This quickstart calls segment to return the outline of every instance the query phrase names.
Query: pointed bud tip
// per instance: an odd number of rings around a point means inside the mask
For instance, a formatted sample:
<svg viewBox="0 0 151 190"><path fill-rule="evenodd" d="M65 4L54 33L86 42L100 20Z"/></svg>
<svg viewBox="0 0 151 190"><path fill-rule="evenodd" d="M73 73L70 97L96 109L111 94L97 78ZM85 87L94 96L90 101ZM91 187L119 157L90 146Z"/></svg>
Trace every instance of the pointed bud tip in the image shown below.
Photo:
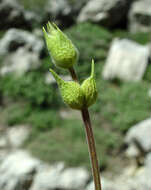
<svg viewBox="0 0 151 190"><path fill-rule="evenodd" d="M59 86L60 85L64 83L66 82L52 69L50 67L49 70L55 79Z"/></svg>
<svg viewBox="0 0 151 190"><path fill-rule="evenodd" d="M45 27L43 25L42 29L45 34L46 32Z"/></svg>
<svg viewBox="0 0 151 190"><path fill-rule="evenodd" d="M52 25L55 29L59 29L57 25L53 22L52 21Z"/></svg>
<svg viewBox="0 0 151 190"><path fill-rule="evenodd" d="M94 77L94 59L92 59L91 68L91 77Z"/></svg>

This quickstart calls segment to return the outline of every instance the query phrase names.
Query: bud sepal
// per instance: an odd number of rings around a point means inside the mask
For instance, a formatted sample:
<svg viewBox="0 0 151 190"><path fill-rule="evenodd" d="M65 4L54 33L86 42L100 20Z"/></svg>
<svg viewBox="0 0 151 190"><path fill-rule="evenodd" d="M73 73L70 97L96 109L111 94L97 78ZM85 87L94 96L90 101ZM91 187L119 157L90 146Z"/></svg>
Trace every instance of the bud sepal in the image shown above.
<svg viewBox="0 0 151 190"><path fill-rule="evenodd" d="M97 98L97 93L98 95L97 91L95 78L94 73L94 60L92 60L91 70L91 74L90 77L83 81L82 85L81 86L82 89L85 96L85 107L87 107L87 108L93 104L94 104Z"/></svg>
<svg viewBox="0 0 151 190"><path fill-rule="evenodd" d="M55 78L60 90L60 92L64 102L70 107L74 109L82 110L81 109L83 108L84 102L84 95L80 85L79 84L79 83L72 81L65 81L61 78L51 69L50 70L50 71L54 77Z"/></svg>

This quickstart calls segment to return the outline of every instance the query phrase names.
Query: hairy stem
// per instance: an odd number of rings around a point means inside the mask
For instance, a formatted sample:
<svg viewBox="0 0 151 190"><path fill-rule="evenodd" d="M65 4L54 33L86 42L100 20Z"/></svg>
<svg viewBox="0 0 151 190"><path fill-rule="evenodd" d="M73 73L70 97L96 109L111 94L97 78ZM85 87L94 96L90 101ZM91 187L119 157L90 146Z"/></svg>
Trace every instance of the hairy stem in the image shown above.
<svg viewBox="0 0 151 190"><path fill-rule="evenodd" d="M81 110L82 118L84 123L86 135L87 141L89 152L90 159L92 170L93 177L95 186L95 190L102 190L101 185L101 179L99 169L98 163L96 150L94 137L92 129L91 122L88 109L86 108ZM69 69L69 71L74 81L78 82L78 79L75 72L73 67Z"/></svg>
<svg viewBox="0 0 151 190"><path fill-rule="evenodd" d="M87 138L87 141L89 149L90 158L91 162L92 170L95 186L95 190L101 190L100 174L98 164L97 156L96 152L95 143L94 137L92 129L91 122L89 114L88 109L85 109L81 110L83 120L85 127L86 134Z"/></svg>

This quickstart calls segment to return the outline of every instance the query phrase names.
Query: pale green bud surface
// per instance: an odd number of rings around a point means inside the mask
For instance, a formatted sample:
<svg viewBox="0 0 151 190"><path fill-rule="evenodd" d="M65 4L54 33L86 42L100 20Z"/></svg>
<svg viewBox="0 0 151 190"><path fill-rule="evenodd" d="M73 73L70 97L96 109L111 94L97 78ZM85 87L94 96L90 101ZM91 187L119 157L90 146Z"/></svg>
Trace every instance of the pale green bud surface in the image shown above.
<svg viewBox="0 0 151 190"><path fill-rule="evenodd" d="M69 38L54 24L52 24L49 22L48 21L47 28L47 32L43 26L43 29L44 35L46 42L48 50L50 54L55 65L59 67L67 69L70 68L77 62L78 58L78 51Z"/></svg>
<svg viewBox="0 0 151 190"><path fill-rule="evenodd" d="M50 71L54 77L58 85L63 99L66 104L70 107L74 109L79 109L79 110L83 108L84 102L84 97L83 90L82 90L80 85L76 82L72 81L66 82L68 81L65 81L58 76L51 68Z"/></svg>
<svg viewBox="0 0 151 190"><path fill-rule="evenodd" d="M81 86L82 89L85 96L85 107L88 107L95 103L95 102L97 98L97 91L95 79L94 72L94 62L92 59L91 71L91 75L88 79L84 80Z"/></svg>

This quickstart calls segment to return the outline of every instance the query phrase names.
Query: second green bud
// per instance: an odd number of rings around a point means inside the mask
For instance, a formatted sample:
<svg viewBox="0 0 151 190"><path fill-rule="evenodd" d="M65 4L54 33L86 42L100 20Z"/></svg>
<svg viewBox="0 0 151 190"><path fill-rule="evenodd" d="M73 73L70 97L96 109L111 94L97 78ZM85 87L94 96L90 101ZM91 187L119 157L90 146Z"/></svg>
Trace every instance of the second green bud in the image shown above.
<svg viewBox="0 0 151 190"><path fill-rule="evenodd" d="M97 92L95 79L94 74L94 61L92 61L91 71L91 75L88 79L84 80L82 84L80 85L79 83L72 81L67 82L62 79L51 69L50 70L50 71L56 80L56 81L58 85L63 99L66 104L71 108L80 110L84 108L88 108L90 106L94 103L95 103L97 96Z"/></svg>

